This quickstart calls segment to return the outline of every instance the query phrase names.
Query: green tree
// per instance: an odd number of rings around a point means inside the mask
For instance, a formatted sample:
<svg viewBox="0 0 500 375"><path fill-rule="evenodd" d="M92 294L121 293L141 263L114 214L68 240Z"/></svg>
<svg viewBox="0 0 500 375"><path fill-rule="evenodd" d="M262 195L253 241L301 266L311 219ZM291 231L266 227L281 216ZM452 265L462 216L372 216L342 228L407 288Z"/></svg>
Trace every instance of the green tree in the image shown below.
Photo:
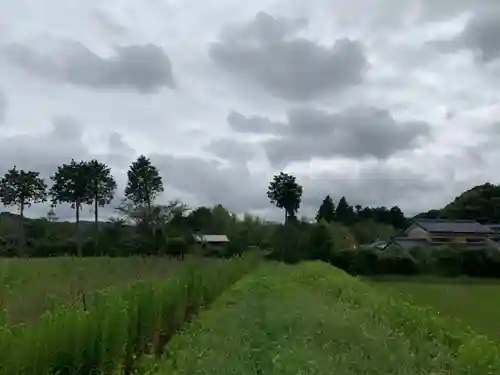
<svg viewBox="0 0 500 375"><path fill-rule="evenodd" d="M99 229L98 213L99 207L103 207L111 202L114 196L117 186L116 182L111 173L111 169L105 164L94 159L89 161L87 167L88 167L89 195L93 199L94 211L95 228L97 232Z"/></svg>
<svg viewBox="0 0 500 375"><path fill-rule="evenodd" d="M347 199L343 196L340 200L337 206L336 213L336 220L344 224L348 225L352 224L355 220L355 216L356 216L354 212L353 207L348 204Z"/></svg>
<svg viewBox="0 0 500 375"><path fill-rule="evenodd" d="M296 181L294 176L282 172L278 175L275 175L270 183L268 190L267 195L271 203L275 204L279 208L284 209L285 213L285 224L291 219L295 219L300 206L303 189Z"/></svg>
<svg viewBox="0 0 500 375"><path fill-rule="evenodd" d="M335 205L330 195L327 195L324 199L320 207L319 208L315 219L318 223L323 220L324 221L328 223L334 222L335 218Z"/></svg>
<svg viewBox="0 0 500 375"><path fill-rule="evenodd" d="M136 161L131 164L128 171L128 182L125 191L125 196L137 206L146 207L148 215L151 215L151 208L156 196L164 190L162 179L157 168L151 164L151 160L143 155L140 155Z"/></svg>
<svg viewBox="0 0 500 375"><path fill-rule="evenodd" d="M21 238L21 243L19 251L21 256L24 252L25 246L24 219L24 213L25 207L29 207L33 204L40 203L46 201L47 195L47 187L43 179L39 177L39 172L19 170L15 166L4 175L0 183L0 201L6 206L18 206L20 216Z"/></svg>
<svg viewBox="0 0 500 375"><path fill-rule="evenodd" d="M80 210L83 204L91 204L94 198L90 195L89 166L88 162L83 161L77 162L72 158L71 163L58 166L55 173L51 178L53 184L50 190L53 204L65 203L69 203L76 213L77 256L82 256L82 240L80 230Z"/></svg>

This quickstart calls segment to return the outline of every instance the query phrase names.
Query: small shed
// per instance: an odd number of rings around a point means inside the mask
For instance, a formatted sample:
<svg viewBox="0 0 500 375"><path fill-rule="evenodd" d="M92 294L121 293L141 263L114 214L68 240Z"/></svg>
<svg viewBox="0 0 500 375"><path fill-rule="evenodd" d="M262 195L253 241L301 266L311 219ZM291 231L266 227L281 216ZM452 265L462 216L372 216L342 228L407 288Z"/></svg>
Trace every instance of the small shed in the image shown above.
<svg viewBox="0 0 500 375"><path fill-rule="evenodd" d="M195 242L199 243L203 246L210 245L208 246L221 247L227 246L230 242L229 238L225 235L203 234L198 234L194 235Z"/></svg>

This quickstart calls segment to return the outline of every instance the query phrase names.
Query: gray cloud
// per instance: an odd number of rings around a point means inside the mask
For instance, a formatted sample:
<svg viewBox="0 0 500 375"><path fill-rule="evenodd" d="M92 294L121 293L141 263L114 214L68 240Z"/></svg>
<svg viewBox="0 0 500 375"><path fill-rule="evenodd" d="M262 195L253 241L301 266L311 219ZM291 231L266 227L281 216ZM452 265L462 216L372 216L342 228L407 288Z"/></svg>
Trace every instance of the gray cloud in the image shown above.
<svg viewBox="0 0 500 375"><path fill-rule="evenodd" d="M7 98L5 94L4 94L2 90L0 90L0 126L5 120L7 108Z"/></svg>
<svg viewBox="0 0 500 375"><path fill-rule="evenodd" d="M268 200L265 194L267 187L269 176L252 174L246 167L239 165L225 166L218 162L196 157L177 157L172 155L152 154L150 159L157 166L164 177L165 188L170 187L190 196L187 200L196 204L205 205L222 204L229 209L240 214L247 211L268 208ZM177 197L169 197L172 199Z"/></svg>
<svg viewBox="0 0 500 375"><path fill-rule="evenodd" d="M295 161L306 161L316 157L326 157L341 156L358 159L371 158L386 159L397 152L417 147L420 139L430 134L430 125L421 121L408 121L404 122L395 120L389 111L367 107L349 108L342 112L332 113L310 108L302 108L291 110L288 114L288 125L282 127L283 131L277 132L273 122L259 117L259 125L270 125L268 133L273 134L279 134L279 137L262 142L271 164L279 167ZM250 130L256 118L248 118L249 123L245 125L245 120L239 117L239 126Z"/></svg>
<svg viewBox="0 0 500 375"><path fill-rule="evenodd" d="M290 20L282 18L275 18L266 13L259 13L251 23L239 29L232 29L223 36L221 41L211 44L209 52L211 59L226 70L241 76L249 81L253 81L276 96L290 100L307 100L312 99L328 91L341 90L361 83L365 69L369 66L362 47L359 42L346 39L338 39L331 48L327 48L308 40L301 38L290 38L291 33L305 25L304 20Z"/></svg>
<svg viewBox="0 0 500 375"><path fill-rule="evenodd" d="M374 206L387 206L400 205L409 215L436 205L440 207L440 196L436 197L435 192L439 190L446 195L450 195L449 199L453 198L453 192L450 194L446 191L450 186L443 187L444 183L443 178L433 178L422 172L418 172L410 167L397 167L385 162L373 161L362 164L356 172L348 171L323 172L312 176L298 176L304 187L304 197L303 202L305 214L314 215L323 198L329 193L337 203L342 196L346 196L350 204L356 204ZM413 212L408 212L410 208Z"/></svg>
<svg viewBox="0 0 500 375"><path fill-rule="evenodd" d="M100 57L81 43L65 41L58 44L58 51L51 54L40 52L30 46L18 44L12 44L4 48L2 52L12 63L43 77L68 82L78 85L96 88L131 89L146 93L154 91L164 86L175 88L170 60L161 48L154 44L140 45L133 45L125 47L116 47L114 55L108 58Z"/></svg>
<svg viewBox="0 0 500 375"><path fill-rule="evenodd" d="M252 159L256 155L258 151L258 147L253 143L240 141L233 138L222 138L213 140L205 147L206 151L235 164L243 164Z"/></svg>
<svg viewBox="0 0 500 375"><path fill-rule="evenodd" d="M231 111L227 117L227 121L233 131L247 133L272 133L284 128L287 125L279 122L274 122L266 117L256 115L247 117L236 111Z"/></svg>
<svg viewBox="0 0 500 375"><path fill-rule="evenodd" d="M500 34L500 7L496 6L491 8L478 11L471 17L462 33L460 38L464 45L474 51L478 51L482 57L483 61L488 62L497 58L500 56L500 40L498 37Z"/></svg>

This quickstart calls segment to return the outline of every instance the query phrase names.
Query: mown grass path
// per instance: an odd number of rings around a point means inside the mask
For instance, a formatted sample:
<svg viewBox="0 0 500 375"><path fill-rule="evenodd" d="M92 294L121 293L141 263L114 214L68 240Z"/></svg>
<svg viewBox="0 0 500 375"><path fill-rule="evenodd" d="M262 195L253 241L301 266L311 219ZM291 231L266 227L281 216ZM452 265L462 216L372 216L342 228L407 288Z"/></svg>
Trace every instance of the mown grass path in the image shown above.
<svg viewBox="0 0 500 375"><path fill-rule="evenodd" d="M161 374L330 374L352 375L389 374L405 375L428 374L500 374L499 348L485 338L465 331L423 309L415 308L376 291L369 286L327 265L319 263L307 263L299 266L268 264L241 280L184 332L173 338L163 359L150 373Z"/></svg>

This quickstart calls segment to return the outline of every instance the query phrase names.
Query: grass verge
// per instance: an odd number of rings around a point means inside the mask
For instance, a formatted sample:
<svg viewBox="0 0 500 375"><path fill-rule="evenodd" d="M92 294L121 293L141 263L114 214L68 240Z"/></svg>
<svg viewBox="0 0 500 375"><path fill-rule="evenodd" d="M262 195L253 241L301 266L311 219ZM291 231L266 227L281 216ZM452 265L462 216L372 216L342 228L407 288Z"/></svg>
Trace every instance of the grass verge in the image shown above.
<svg viewBox="0 0 500 375"><path fill-rule="evenodd" d="M318 374L363 375L378 374L411 375L422 374L485 375L500 373L500 348L484 337L438 316L431 310L415 306L378 291L367 284L325 264L319 263L306 263L298 266L267 264L238 282L220 298L187 329L172 339L161 361L143 372L158 375L169 374Z"/></svg>
<svg viewBox="0 0 500 375"><path fill-rule="evenodd" d="M183 323L199 310L210 303L226 288L255 266L258 259L250 256L226 261L211 262L209 268L202 260L192 261L181 267L167 280L154 282L146 281L134 283L124 288L114 288L99 292L90 299L86 310L72 307L45 313L36 324L10 327L5 325L0 331L0 375L42 375L55 374L59 375L130 374L135 370L138 357L146 353L161 354L164 345Z"/></svg>

